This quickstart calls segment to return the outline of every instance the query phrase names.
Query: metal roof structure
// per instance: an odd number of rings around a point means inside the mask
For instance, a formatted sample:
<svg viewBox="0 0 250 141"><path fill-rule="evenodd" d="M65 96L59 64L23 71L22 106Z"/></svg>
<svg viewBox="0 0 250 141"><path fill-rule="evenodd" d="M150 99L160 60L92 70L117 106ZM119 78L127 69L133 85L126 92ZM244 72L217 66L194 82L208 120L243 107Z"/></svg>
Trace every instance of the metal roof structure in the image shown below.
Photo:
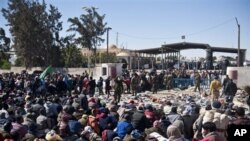
<svg viewBox="0 0 250 141"><path fill-rule="evenodd" d="M162 52L166 53L179 52L180 50L193 49L211 49L211 51L216 52L234 53L236 53L238 52L238 48L219 47L212 47L208 44L198 43L185 42L181 42L179 43L165 44L160 47L145 49L136 50L134 51L139 53L156 54L161 54ZM247 50L245 49L241 49L239 50L244 52ZM163 52L162 50L163 48Z"/></svg>

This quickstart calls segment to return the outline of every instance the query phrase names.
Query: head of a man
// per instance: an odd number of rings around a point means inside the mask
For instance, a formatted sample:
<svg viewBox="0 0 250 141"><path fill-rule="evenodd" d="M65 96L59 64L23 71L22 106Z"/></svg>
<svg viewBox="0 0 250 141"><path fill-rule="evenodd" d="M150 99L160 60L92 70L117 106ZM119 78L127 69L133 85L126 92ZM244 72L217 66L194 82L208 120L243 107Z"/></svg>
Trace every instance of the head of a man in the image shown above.
<svg viewBox="0 0 250 141"><path fill-rule="evenodd" d="M212 132L216 131L216 127L215 123L211 122L207 122L203 124L202 127L202 136L204 137L208 134Z"/></svg>
<svg viewBox="0 0 250 141"><path fill-rule="evenodd" d="M245 109L242 107L238 107L236 110L236 116L240 117L244 117L245 115Z"/></svg>

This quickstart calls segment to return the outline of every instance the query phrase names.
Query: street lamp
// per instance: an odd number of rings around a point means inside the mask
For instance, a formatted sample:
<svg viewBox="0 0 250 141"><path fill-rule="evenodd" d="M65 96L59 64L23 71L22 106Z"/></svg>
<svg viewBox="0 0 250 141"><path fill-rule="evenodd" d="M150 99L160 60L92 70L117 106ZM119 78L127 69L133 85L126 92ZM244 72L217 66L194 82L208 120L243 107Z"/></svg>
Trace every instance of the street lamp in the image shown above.
<svg viewBox="0 0 250 141"><path fill-rule="evenodd" d="M236 17L235 17L238 28L238 55L237 62L237 66L240 67L240 26Z"/></svg>
<svg viewBox="0 0 250 141"><path fill-rule="evenodd" d="M109 27L105 30L107 30L107 63L109 63L109 56L108 52L109 42L109 30L113 29Z"/></svg>

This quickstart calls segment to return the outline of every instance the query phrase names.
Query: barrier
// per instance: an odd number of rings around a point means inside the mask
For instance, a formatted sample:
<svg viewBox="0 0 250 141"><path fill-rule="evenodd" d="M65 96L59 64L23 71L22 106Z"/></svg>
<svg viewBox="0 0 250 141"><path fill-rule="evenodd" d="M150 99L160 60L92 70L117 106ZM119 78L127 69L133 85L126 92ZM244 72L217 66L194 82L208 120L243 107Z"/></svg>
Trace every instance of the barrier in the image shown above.
<svg viewBox="0 0 250 141"><path fill-rule="evenodd" d="M173 87L176 88L181 88L190 86L194 86L195 84L195 80L190 78L174 78L173 81ZM200 85L201 88L209 88L210 82L210 80L208 79L202 79Z"/></svg>
<svg viewBox="0 0 250 141"><path fill-rule="evenodd" d="M181 78L174 78L173 81L173 86L174 88L178 88L192 86L194 85L194 80L193 79Z"/></svg>

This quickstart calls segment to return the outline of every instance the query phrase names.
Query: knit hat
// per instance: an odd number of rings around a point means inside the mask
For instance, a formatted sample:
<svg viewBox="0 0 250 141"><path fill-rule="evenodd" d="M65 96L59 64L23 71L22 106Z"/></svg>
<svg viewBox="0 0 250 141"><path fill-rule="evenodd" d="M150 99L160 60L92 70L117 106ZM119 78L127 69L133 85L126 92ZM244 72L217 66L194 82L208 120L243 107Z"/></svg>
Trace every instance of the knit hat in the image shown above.
<svg viewBox="0 0 250 141"><path fill-rule="evenodd" d="M81 124L83 126L85 126L87 123L87 118L85 119L86 118L82 118L78 120Z"/></svg>
<svg viewBox="0 0 250 141"><path fill-rule="evenodd" d="M62 141L63 139L57 134L56 133L54 130L49 131L46 135L45 138L47 141Z"/></svg>
<svg viewBox="0 0 250 141"><path fill-rule="evenodd" d="M146 109L153 111L153 106L150 104L146 104L145 106L145 110Z"/></svg>
<svg viewBox="0 0 250 141"><path fill-rule="evenodd" d="M218 101L214 101L212 104L212 108L215 109L219 109L221 107L221 103Z"/></svg>

